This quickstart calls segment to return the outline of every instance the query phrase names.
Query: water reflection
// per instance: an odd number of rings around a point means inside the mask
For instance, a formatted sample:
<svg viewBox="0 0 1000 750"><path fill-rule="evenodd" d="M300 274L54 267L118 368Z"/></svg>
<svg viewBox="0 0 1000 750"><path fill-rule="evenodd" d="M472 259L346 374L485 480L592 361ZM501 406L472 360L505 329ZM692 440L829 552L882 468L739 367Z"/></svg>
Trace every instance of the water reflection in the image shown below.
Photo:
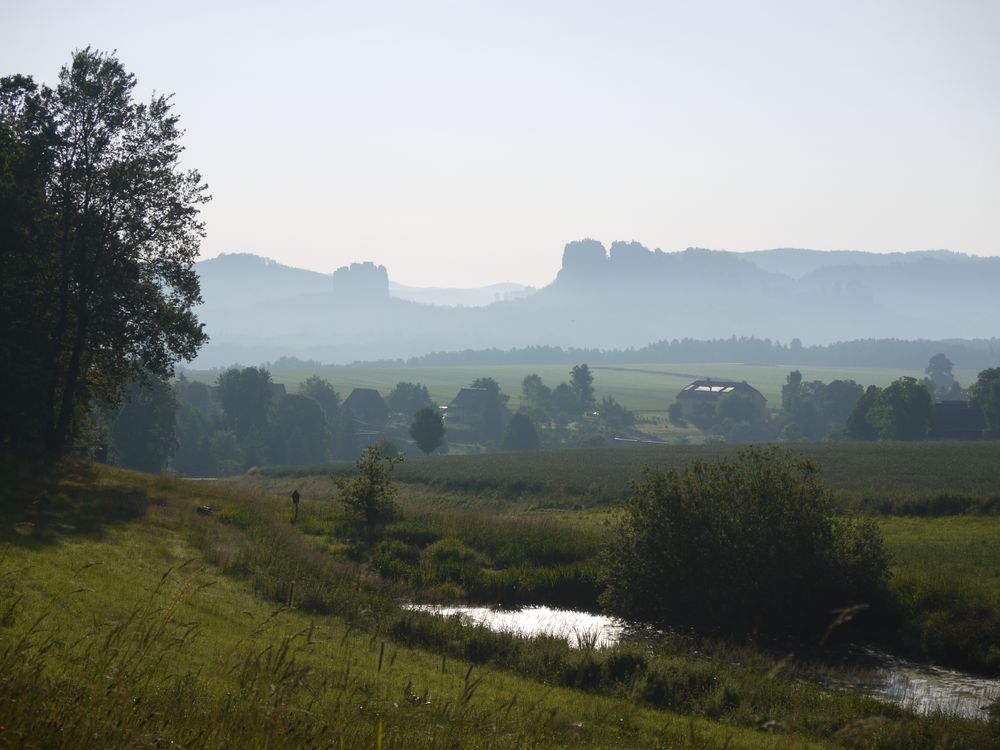
<svg viewBox="0 0 1000 750"><path fill-rule="evenodd" d="M1000 697L1000 680L981 677L961 672L913 662L871 649L860 649L862 659L876 666L875 677L860 681L856 685L880 697L886 698L915 712L924 715L938 711L974 719L986 719L989 704Z"/></svg>
<svg viewBox="0 0 1000 750"><path fill-rule="evenodd" d="M1000 681L908 661L871 649L857 649L853 655L859 667L868 667L863 676L825 682L843 689L860 690L905 707L919 714L941 712L976 719L986 719L989 704L1000 697ZM636 631L624 621L617 618L577 611L535 606L514 610L495 609L483 606L408 605L409 609L445 616L458 615L472 624L484 625L492 630L510 632L526 636L546 635L565 638L572 647L604 648L615 645L627 635Z"/></svg>
<svg viewBox="0 0 1000 750"><path fill-rule="evenodd" d="M473 624L483 625L494 631L509 632L525 636L548 635L566 639L571 647L578 648L585 646L599 648L613 646L622 638L627 629L626 623L616 618L579 611L556 609L543 606L534 606L513 610L476 606L410 605L410 609L446 616L458 615Z"/></svg>

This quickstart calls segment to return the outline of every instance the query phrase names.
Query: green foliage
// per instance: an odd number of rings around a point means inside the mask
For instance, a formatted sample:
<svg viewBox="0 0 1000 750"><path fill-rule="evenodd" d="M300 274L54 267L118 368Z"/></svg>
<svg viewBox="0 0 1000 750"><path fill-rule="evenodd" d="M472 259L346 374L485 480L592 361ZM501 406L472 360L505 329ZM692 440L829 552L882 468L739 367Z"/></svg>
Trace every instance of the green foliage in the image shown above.
<svg viewBox="0 0 1000 750"><path fill-rule="evenodd" d="M549 421L549 408L552 392L544 383L538 374L529 374L522 380L522 407L538 421L545 422Z"/></svg>
<svg viewBox="0 0 1000 750"><path fill-rule="evenodd" d="M846 427L846 432L849 437L856 440L876 440L878 433L873 425L869 420L869 415L878 401L882 389L877 386L870 385L859 399L847 420Z"/></svg>
<svg viewBox="0 0 1000 750"><path fill-rule="evenodd" d="M94 398L116 404L123 386L144 372L163 378L170 376L176 360L192 358L207 339L192 310L201 300L198 277L193 266L204 231L198 208L210 199L198 173L180 169L181 133L168 96L154 95L147 104L133 100L137 82L114 55L87 49L75 51L70 64L60 70L57 87L38 86L27 76L0 78L0 266L3 270L0 288L0 442L20 451L56 457L66 451L75 421Z"/></svg>
<svg viewBox="0 0 1000 750"><path fill-rule="evenodd" d="M173 458L172 467L177 471L188 476L208 477L216 474L216 457L211 445L212 436L208 422L202 412L193 407L182 403L176 411L175 431L177 442L177 448Z"/></svg>
<svg viewBox="0 0 1000 750"><path fill-rule="evenodd" d="M310 376L300 385L299 392L303 395L313 399L319 404L326 419L328 427L333 428L340 416L340 398L338 393L330 382L317 376Z"/></svg>
<svg viewBox="0 0 1000 750"><path fill-rule="evenodd" d="M834 380L828 384L818 381L803 382L801 373L796 370L789 373L787 382L782 388L782 400L781 417L786 423L786 427L796 425L790 433L800 439L819 440L844 427L864 392L862 387L852 380Z"/></svg>
<svg viewBox="0 0 1000 750"><path fill-rule="evenodd" d="M757 633L817 635L829 624L831 610L880 600L887 575L887 560L879 534L871 522L836 517L832 493L819 481L817 465L773 449L748 449L733 460L708 463L697 461L683 471L647 472L643 481L635 484L607 542L605 602L616 614L665 626L686 624L734 635Z"/></svg>
<svg viewBox="0 0 1000 750"><path fill-rule="evenodd" d="M413 422L410 427L410 434L421 451L428 455L436 450L442 445L446 429L442 418L437 409L432 406L424 406L415 412Z"/></svg>
<svg viewBox="0 0 1000 750"><path fill-rule="evenodd" d="M540 443L538 432L528 414L518 413L513 416L507 426L502 443L503 450L510 451L521 451L538 450Z"/></svg>
<svg viewBox="0 0 1000 750"><path fill-rule="evenodd" d="M496 444L501 438L510 413L507 407L509 396L503 393L497 381L489 377L480 377L473 381L470 387L486 389L488 395L484 411L472 420L472 426L477 437L486 444Z"/></svg>
<svg viewBox="0 0 1000 750"><path fill-rule="evenodd" d="M957 398L961 396L961 385L954 379L953 364L944 353L938 353L931 357L925 370L926 375L925 384L936 400L941 400L951 398Z"/></svg>
<svg viewBox="0 0 1000 750"><path fill-rule="evenodd" d="M594 378L587 364L574 365L571 371L570 387L575 398L578 412L582 412L589 409L593 409L595 401L593 383Z"/></svg>
<svg viewBox="0 0 1000 750"><path fill-rule="evenodd" d="M867 415L867 420L875 429L882 440L920 440L926 437L931 428L932 398L926 387L914 378L903 377L898 379L881 391Z"/></svg>
<svg viewBox="0 0 1000 750"><path fill-rule="evenodd" d="M356 463L356 474L352 476L334 476L334 481L340 493L340 500L349 511L362 518L369 529L380 523L387 522L399 514L395 500L398 490L393 481L392 475L394 467L404 460L402 456L383 457L380 446L374 445L366 448Z"/></svg>
<svg viewBox="0 0 1000 750"><path fill-rule="evenodd" d="M601 400L597 407L600 419L606 428L612 431L619 431L634 426L636 422L636 417L634 413L623 406L612 396L605 396Z"/></svg>
<svg viewBox="0 0 1000 750"><path fill-rule="evenodd" d="M265 368L248 367L244 368L229 368L219 375L217 381L226 426L236 434L242 443L253 428L260 435L265 434L268 429L273 390L271 375Z"/></svg>
<svg viewBox="0 0 1000 750"><path fill-rule="evenodd" d="M942 575L929 571L900 576L892 581L893 595L900 609L899 615L903 645L909 652L922 654L936 662L985 671L995 674L1000 673L1000 602L979 582Z"/></svg>
<svg viewBox="0 0 1000 750"><path fill-rule="evenodd" d="M453 538L444 538L430 545L423 551L422 562L428 577L434 582L450 582L458 584L474 584L481 574L485 561L476 551L468 547L460 540Z"/></svg>
<svg viewBox="0 0 1000 750"><path fill-rule="evenodd" d="M321 463L329 459L331 438L326 419L319 403L311 397L295 394L288 394L280 400L275 411L271 433L270 458L273 463L286 464L314 464Z"/></svg>
<svg viewBox="0 0 1000 750"><path fill-rule="evenodd" d="M678 427L688 427L688 422L684 415L683 405L677 401L673 401L668 408L668 418L672 424Z"/></svg>
<svg viewBox="0 0 1000 750"><path fill-rule="evenodd" d="M427 407L434 408L435 404L431 398L426 386L418 383L398 382L385 399L390 412L401 415L405 419L409 419L422 409Z"/></svg>
<svg viewBox="0 0 1000 750"><path fill-rule="evenodd" d="M975 383L970 388L970 401L981 409L986 419L991 435L995 438L1000 437L1000 368L990 368L980 372Z"/></svg>
<svg viewBox="0 0 1000 750"><path fill-rule="evenodd" d="M168 384L161 378L150 375L145 383L140 381L131 383L126 390L125 400L115 416L112 431L114 449L122 466L143 471L155 472L163 469L177 448L177 439L175 435L175 414L177 407L174 396Z"/></svg>

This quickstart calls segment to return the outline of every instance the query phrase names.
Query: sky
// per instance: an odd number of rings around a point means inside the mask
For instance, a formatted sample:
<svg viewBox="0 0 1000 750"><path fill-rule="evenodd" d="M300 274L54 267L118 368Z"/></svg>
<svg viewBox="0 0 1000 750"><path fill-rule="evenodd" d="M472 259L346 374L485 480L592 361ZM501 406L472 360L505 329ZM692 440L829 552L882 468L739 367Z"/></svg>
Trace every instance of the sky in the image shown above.
<svg viewBox="0 0 1000 750"><path fill-rule="evenodd" d="M0 0L0 75L24 73L51 84L77 47L113 50L139 81L138 94L171 93L184 129L185 165L199 170L212 190L201 257L248 251L291 265L325 272L367 259L386 266L393 281L420 286L475 286L507 281L544 286L560 268L563 246L574 239L633 240L671 252L691 246L742 251L779 247L897 251L944 248L980 255L1000 255L1000 5L996 0L869 0L769 2L433 2L195 2Z"/></svg>

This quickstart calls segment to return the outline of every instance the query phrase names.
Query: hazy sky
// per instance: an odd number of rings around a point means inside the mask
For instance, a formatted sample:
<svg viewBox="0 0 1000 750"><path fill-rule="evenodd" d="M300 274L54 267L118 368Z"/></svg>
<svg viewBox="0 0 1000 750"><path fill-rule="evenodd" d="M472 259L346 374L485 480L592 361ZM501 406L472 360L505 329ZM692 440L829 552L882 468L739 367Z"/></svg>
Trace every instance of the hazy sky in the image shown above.
<svg viewBox="0 0 1000 750"><path fill-rule="evenodd" d="M559 268L563 245L572 239L631 240L672 251L691 246L744 250L783 246L883 251L942 248L1000 256L1000 1L990 0L818 2L412 2L129 2L0 0L0 76L20 72L51 83L75 47L115 49L144 92L175 92L175 107L186 130L186 163L201 170L215 198L204 213L209 227L202 257L243 250L323 272L361 259L384 263L395 281L421 285L479 285L503 280L545 285Z"/></svg>

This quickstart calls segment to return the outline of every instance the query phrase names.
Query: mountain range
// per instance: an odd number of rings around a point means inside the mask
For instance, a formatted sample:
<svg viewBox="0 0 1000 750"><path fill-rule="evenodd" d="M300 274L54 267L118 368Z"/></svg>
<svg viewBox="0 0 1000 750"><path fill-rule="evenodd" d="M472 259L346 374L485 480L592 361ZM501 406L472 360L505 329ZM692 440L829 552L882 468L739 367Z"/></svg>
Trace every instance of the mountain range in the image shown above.
<svg viewBox="0 0 1000 750"><path fill-rule="evenodd" d="M865 338L938 339L995 337L1000 331L1000 258L981 258L943 250L884 254L854 251L820 251L788 248L741 253L692 248L675 253L649 249L636 242L615 242L609 247L589 239L567 243L556 279L539 290L508 283L477 289L432 289L400 286L390 281L387 269L369 262L352 264L329 274L294 268L250 254L226 254L197 264L205 302L196 310L211 339L193 365L200 367L253 364L289 356L332 363L417 356L432 351L539 346L626 348L666 339L748 336L818 344Z"/></svg>

